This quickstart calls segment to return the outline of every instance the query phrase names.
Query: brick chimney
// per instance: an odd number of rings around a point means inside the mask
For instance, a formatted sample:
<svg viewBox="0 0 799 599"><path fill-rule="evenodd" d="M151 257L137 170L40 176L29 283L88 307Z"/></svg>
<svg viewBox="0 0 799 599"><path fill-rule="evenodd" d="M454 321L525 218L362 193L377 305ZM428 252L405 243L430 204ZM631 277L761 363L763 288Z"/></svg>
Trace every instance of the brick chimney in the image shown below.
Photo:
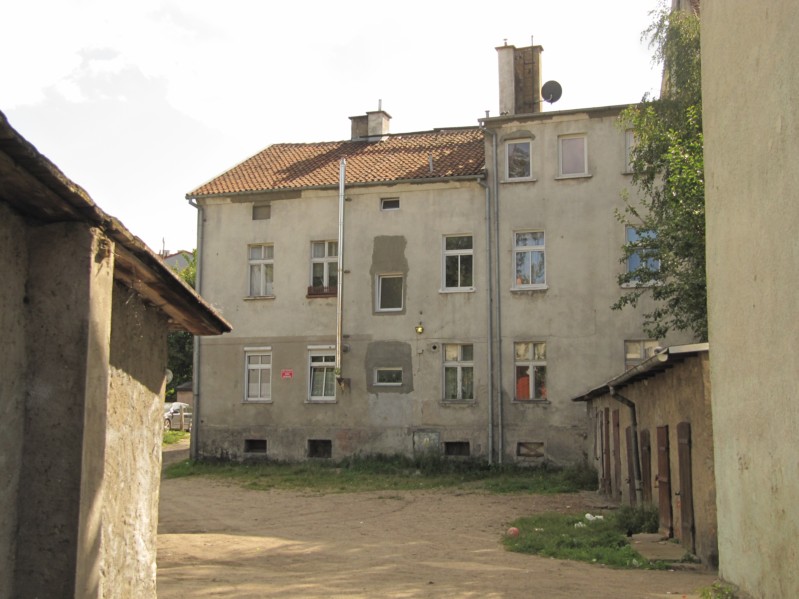
<svg viewBox="0 0 799 599"><path fill-rule="evenodd" d="M364 115L349 117L351 121L351 140L356 141L379 141L385 138L389 132L389 124L391 117L387 112L383 111L381 103L377 111L368 112Z"/></svg>
<svg viewBox="0 0 799 599"><path fill-rule="evenodd" d="M540 45L521 48L506 44L496 48L498 55L499 77L499 104L500 115L512 114L510 115L536 113L541 111L541 54L544 48Z"/></svg>

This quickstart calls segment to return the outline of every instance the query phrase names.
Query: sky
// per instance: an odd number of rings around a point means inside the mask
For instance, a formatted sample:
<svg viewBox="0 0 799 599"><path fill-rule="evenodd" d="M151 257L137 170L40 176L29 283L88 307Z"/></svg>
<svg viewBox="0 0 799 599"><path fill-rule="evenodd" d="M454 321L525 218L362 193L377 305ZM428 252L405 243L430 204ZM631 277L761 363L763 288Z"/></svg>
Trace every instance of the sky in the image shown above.
<svg viewBox="0 0 799 599"><path fill-rule="evenodd" d="M480 117L498 115L497 47L505 43L524 48L532 43L543 46L542 81L557 80L564 90L561 99L544 111L632 103L659 89L660 67L652 64L650 48L642 35L659 0L496 0L478 3L465 0L352 1L192 0L32 0L5 3L0 41L0 108L12 126L98 203L155 251L193 250L196 240L196 210L184 199L187 193L273 143L348 140L351 117L381 108L391 115L391 133L477 125Z"/></svg>

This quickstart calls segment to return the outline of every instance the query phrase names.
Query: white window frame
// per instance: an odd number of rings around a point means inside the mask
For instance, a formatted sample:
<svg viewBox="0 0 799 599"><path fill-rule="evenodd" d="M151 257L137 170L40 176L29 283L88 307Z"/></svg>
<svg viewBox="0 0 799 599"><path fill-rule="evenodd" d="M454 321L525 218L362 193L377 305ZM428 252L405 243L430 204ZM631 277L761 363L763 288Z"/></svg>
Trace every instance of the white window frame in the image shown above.
<svg viewBox="0 0 799 599"><path fill-rule="evenodd" d="M335 361L335 346L309 346L308 351L308 364L307 377L308 391L307 395L309 403L328 403L336 401L336 382ZM323 370L322 395L313 395L314 370ZM328 383L332 383L332 395L327 395L323 393ZM315 358L323 358L320 360L315 360Z"/></svg>
<svg viewBox="0 0 799 599"><path fill-rule="evenodd" d="M442 241L442 291L454 292L474 291L474 237L470 234L453 234L443 236ZM458 284L454 286L447 286L447 268L448 258L457 257L457 272ZM460 278L462 260L468 257L471 261L471 285L462 285ZM456 238L468 238L471 242L471 247L467 249L447 249L447 240Z"/></svg>
<svg viewBox="0 0 799 599"><path fill-rule="evenodd" d="M244 397L243 401L246 403L272 403L273 358L270 346L265 347L245 347L244 350L245 357L244 362ZM261 389L263 376L266 371L269 378L267 395L250 396L250 387L251 377L257 375L259 379L258 384L259 390ZM268 364L262 363L250 364L250 357L257 357L268 357Z"/></svg>
<svg viewBox="0 0 799 599"><path fill-rule="evenodd" d="M401 273L381 273L376 275L375 296L375 312L387 313L396 312L402 312L404 309L404 282L405 276ZM400 306L387 308L382 307L382 284L384 280L395 279L399 278L401 282L400 297Z"/></svg>
<svg viewBox="0 0 799 599"><path fill-rule="evenodd" d="M642 230L630 225L625 225L625 244L631 243L640 240ZM625 273L633 273L638 267L631 266L631 261L634 257L638 261L639 265L643 263L643 259L639 252L637 251L628 256L625 262ZM660 271L660 259L656 257L646 257L647 262L653 265L648 269L655 272ZM636 286L640 284L636 281L631 281L625 286ZM630 234L634 231L634 237ZM645 252L647 248L641 248Z"/></svg>
<svg viewBox="0 0 799 599"><path fill-rule="evenodd" d="M274 244L268 243L261 243L247 245L248 259L248 297L252 298L269 297L274 297ZM260 257L253 257L253 252L256 248L260 249ZM258 282L253 282L253 272L258 271ZM256 284L258 293L253 293L254 284ZM271 274L271 282L270 278L267 274Z"/></svg>
<svg viewBox="0 0 799 599"><path fill-rule="evenodd" d="M374 370L374 374L373 385L380 387L399 387L403 385L404 380L404 375L403 368L399 367L376 367ZM382 372L400 373L400 378L399 382L380 381L380 373L384 373Z"/></svg>
<svg viewBox="0 0 799 599"><path fill-rule="evenodd" d="M442 346L443 368L442 394L444 402L471 401L475 401L474 356L474 345L466 343L447 343ZM454 370L456 374L456 397L447 397L447 370ZM465 388L464 379L464 374L469 371L471 378L471 397L464 397ZM447 354L450 347L457 347L457 355L455 359L448 359ZM464 359L464 347L470 347L472 355L471 359Z"/></svg>
<svg viewBox="0 0 799 599"><path fill-rule="evenodd" d="M589 176L587 158L587 134L581 133L577 134L562 135L558 137L558 178L575 178L584 177ZM583 170L580 172L564 172L563 153L563 142L569 140L573 140L576 139L583 139Z"/></svg>
<svg viewBox="0 0 799 599"><path fill-rule="evenodd" d="M634 133L633 129L625 129L625 168L623 172L625 174L629 174L633 173L632 157L632 153L636 145Z"/></svg>
<svg viewBox="0 0 799 599"><path fill-rule="evenodd" d="M541 229L528 229L513 232L513 270L514 276L512 289L519 290L544 289L548 288L546 281L546 240L545 231ZM541 254L544 267L544 281L539 283L534 282L526 283L520 281L519 272L519 256L526 253L535 254ZM540 232L542 244L526 246L518 244L518 236L528 234L539 234ZM532 265L533 261L531 256L529 264ZM532 273L530 273L530 279L532 282Z"/></svg>
<svg viewBox="0 0 799 599"><path fill-rule="evenodd" d="M310 280L309 285L312 287L333 287L337 286L338 267L338 242L335 240L319 240L311 242L311 261ZM323 285L314 285L314 265L321 264L324 271L322 275L323 281ZM324 249L324 256L314 257L314 248L321 244ZM335 246L335 254L331 254L331 247ZM332 276L332 284L331 281L331 274Z"/></svg>
<svg viewBox="0 0 799 599"><path fill-rule="evenodd" d="M547 366L546 341L520 341L514 343L514 401L521 402L537 402L548 401L547 384ZM526 369L528 379L527 386L527 397L520 397L519 376L520 369ZM543 368L543 392L539 392L538 386L535 384L537 375ZM530 349L524 355L520 355L520 345ZM536 352L539 347L541 352Z"/></svg>
<svg viewBox="0 0 799 599"><path fill-rule="evenodd" d="M657 339L633 339L624 341L625 370L628 370L655 355L655 350L661 345Z"/></svg>
<svg viewBox="0 0 799 599"><path fill-rule="evenodd" d="M380 205L381 211L388 212L400 210L400 197L387 197L385 198L381 198Z"/></svg>
<svg viewBox="0 0 799 599"><path fill-rule="evenodd" d="M505 141L505 181L529 181L534 180L534 175L532 165L532 139L516 139ZM528 149L527 174L514 177L511 173L511 160L513 151L511 146L520 146L525 144Z"/></svg>

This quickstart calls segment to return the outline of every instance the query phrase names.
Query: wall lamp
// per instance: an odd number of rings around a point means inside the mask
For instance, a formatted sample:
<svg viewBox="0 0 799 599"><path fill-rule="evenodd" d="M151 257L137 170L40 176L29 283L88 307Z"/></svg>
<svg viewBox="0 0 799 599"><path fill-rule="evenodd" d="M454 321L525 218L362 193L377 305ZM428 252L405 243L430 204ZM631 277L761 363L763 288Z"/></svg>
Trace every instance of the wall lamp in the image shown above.
<svg viewBox="0 0 799 599"><path fill-rule="evenodd" d="M424 332L424 327L421 321L420 321L418 325L415 326L415 332L420 335Z"/></svg>

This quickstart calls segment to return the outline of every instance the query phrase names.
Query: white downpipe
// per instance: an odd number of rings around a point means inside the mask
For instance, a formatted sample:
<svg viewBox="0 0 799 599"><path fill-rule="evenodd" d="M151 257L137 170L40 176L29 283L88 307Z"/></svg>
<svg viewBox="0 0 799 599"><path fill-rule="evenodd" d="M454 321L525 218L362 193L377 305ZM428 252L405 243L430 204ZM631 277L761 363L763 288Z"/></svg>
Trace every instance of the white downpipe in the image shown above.
<svg viewBox="0 0 799 599"><path fill-rule="evenodd" d="M340 379L342 378L341 369L341 360L343 336L343 273L344 239L344 210L345 198L344 194L346 171L346 158L340 159L339 186L338 227L338 245L337 276L337 320L336 343L335 366L335 376Z"/></svg>

